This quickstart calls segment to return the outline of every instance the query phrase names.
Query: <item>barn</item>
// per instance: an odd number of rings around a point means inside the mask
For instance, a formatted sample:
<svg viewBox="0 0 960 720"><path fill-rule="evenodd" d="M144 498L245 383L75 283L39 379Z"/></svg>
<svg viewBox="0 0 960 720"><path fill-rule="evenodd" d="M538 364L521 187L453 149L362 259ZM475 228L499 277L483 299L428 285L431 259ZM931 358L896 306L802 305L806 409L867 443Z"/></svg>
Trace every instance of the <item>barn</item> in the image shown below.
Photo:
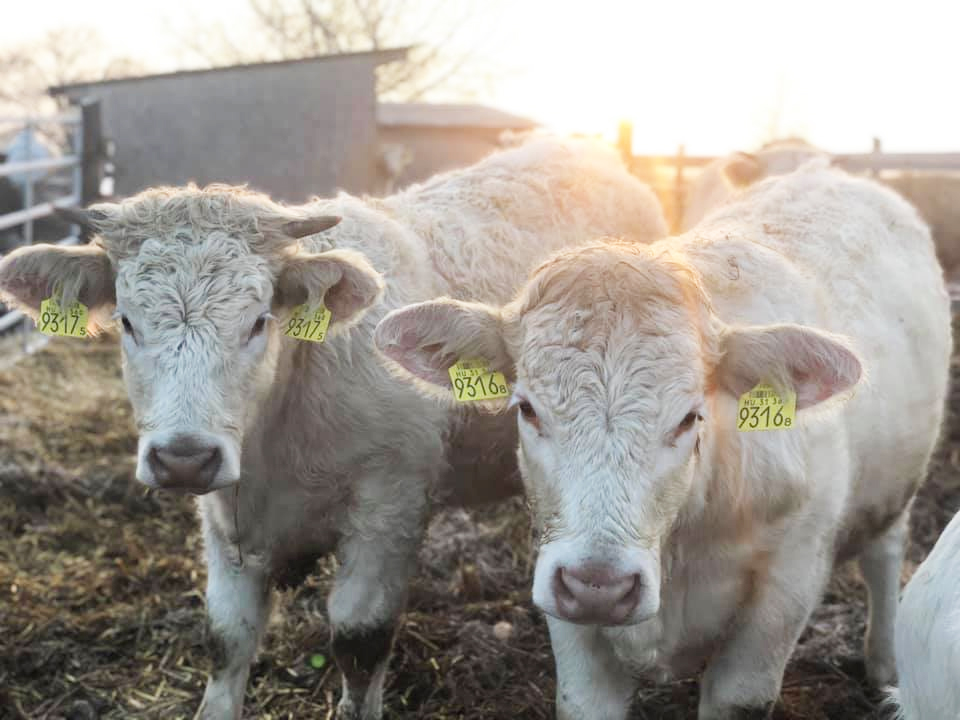
<svg viewBox="0 0 960 720"><path fill-rule="evenodd" d="M375 84L377 67L404 59L407 49L397 48L109 80L52 87L48 92L73 104L89 99L100 101L104 139L113 145L114 193L123 197L154 185L215 182L246 183L283 201L301 202L315 195L330 195L340 188L352 193L382 193L449 168L470 164L495 148L502 130L528 130L535 122L477 105L437 105L426 103L378 104Z"/></svg>
<svg viewBox="0 0 960 720"><path fill-rule="evenodd" d="M377 110L381 152L388 175L398 187L427 179L435 173L471 164L499 147L504 132L522 132L532 130L537 126L534 121L487 106L470 104L398 103L379 103ZM401 161L392 167L388 164L396 157Z"/></svg>

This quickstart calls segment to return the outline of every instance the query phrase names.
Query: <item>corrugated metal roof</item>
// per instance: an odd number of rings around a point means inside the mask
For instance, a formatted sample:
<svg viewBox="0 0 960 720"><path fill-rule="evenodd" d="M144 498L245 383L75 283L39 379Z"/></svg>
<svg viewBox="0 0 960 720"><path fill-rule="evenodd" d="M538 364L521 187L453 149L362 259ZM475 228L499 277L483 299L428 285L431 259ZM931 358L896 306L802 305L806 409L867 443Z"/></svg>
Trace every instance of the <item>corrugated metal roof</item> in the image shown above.
<svg viewBox="0 0 960 720"><path fill-rule="evenodd" d="M52 95L62 94L76 89L121 83L150 81L156 79L212 73L242 69L253 69L331 60L376 56L377 65L405 59L410 47L401 47L381 50L331 54L288 60L254 63L239 64L227 66L192 70L186 70L164 73L68 84L48 88L48 93Z"/></svg>
<svg viewBox="0 0 960 720"><path fill-rule="evenodd" d="M528 118L511 114L491 107L477 104L394 103L379 103L377 111L378 123L383 126L415 126L508 129L528 129L537 127L538 123Z"/></svg>

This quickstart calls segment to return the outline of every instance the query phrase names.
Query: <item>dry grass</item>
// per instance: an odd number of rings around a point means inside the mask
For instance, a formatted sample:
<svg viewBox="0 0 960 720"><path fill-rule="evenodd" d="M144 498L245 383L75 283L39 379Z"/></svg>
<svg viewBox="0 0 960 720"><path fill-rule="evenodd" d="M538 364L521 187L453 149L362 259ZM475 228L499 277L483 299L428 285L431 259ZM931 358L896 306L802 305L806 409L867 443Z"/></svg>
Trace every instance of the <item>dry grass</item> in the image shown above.
<svg viewBox="0 0 960 720"><path fill-rule="evenodd" d="M202 650L204 568L192 500L146 492L132 481L135 440L112 339L96 341L54 341L43 351L0 373L0 719L190 718L201 697L207 661ZM544 622L529 602L530 566L525 515L519 503L474 513L448 512L433 524L391 667L386 695L387 717L478 720L512 717L552 718L554 686L551 657ZM859 649L864 625L863 594L854 570L839 571L788 669L777 719L882 718L877 695L865 688ZM331 664L315 670L308 661L313 654L329 655L324 603L331 569L323 564L305 586L282 597L248 687L245 718L328 718L340 687ZM911 561L920 561L960 502L955 476L960 454L960 424L951 418L930 479L916 505ZM690 681L643 688L632 718L694 718L697 686ZM510 637L501 641L492 631L497 622L510 623ZM951 403L960 409L960 394Z"/></svg>

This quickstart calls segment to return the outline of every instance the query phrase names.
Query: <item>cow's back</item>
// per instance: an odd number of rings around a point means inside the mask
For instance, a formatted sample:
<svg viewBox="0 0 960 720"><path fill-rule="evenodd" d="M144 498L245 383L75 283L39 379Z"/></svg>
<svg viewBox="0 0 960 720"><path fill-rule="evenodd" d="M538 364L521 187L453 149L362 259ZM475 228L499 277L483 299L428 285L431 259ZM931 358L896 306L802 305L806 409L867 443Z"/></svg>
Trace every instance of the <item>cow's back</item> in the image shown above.
<svg viewBox="0 0 960 720"><path fill-rule="evenodd" d="M897 517L919 484L940 429L951 351L950 303L929 231L912 207L893 192L873 182L813 164L789 175L762 182L686 236L694 246L700 245L700 267L722 320L732 324L793 322L813 326L847 337L864 363L865 379L839 413L816 418L815 423L831 425L849 450L851 495L838 543L854 553L864 538L880 532ZM837 477L838 489L847 482Z"/></svg>
<svg viewBox="0 0 960 720"><path fill-rule="evenodd" d="M532 269L553 251L603 236L619 236L646 243L666 235L666 225L659 202L651 189L628 172L615 152L594 142L550 137L533 140L519 147L494 154L472 167L439 175L424 184L410 188L382 202L384 210L423 240L435 273L447 284L444 293L459 299L503 303L510 300Z"/></svg>

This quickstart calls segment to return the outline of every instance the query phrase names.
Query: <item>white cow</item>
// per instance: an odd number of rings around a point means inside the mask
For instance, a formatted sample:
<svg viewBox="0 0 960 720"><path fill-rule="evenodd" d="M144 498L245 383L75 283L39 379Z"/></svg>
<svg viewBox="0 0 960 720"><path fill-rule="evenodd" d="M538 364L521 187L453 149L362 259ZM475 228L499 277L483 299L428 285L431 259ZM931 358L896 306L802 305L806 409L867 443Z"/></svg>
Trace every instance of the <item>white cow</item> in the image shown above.
<svg viewBox="0 0 960 720"><path fill-rule="evenodd" d="M693 182L685 196L682 224L683 230L689 230L702 220L710 211L728 201L749 186L767 177L790 173L815 157L832 159L828 153L801 140L782 140L769 143L753 154L738 152L715 160L705 167ZM948 279L960 280L960 178L946 173L913 172L889 174L878 180L894 189L917 209L921 217L930 227L939 260Z"/></svg>
<svg viewBox="0 0 960 720"><path fill-rule="evenodd" d="M513 404L519 408L520 464L540 541L532 598L547 614L558 671L557 709L561 718L623 719L636 687L637 672L663 678L703 669L699 718L766 718L778 696L783 670L837 560L858 555L871 600L865 662L870 679L881 685L894 679L893 634L907 507L923 477L941 425L951 349L950 304L928 231L909 205L887 189L815 163L812 167L758 184L687 234L646 246L609 241L561 252L539 267L515 300L501 307L442 299L394 311L378 325L377 347L426 383L442 383L447 357L482 356L513 380ZM796 421L780 430L742 432L738 398L763 382L796 393Z"/></svg>
<svg viewBox="0 0 960 720"><path fill-rule="evenodd" d="M546 254L603 232L626 233L643 242L665 234L665 222L652 191L628 174L614 153L591 143L546 139L490 157L467 170L451 172L382 201L343 196L302 207L283 207L258 194L224 186L154 189L118 204L96 204L87 214L100 239L82 248L37 246L14 253L0 263L0 291L32 314L55 289L90 306L92 331L115 310L123 329L124 373L140 433L137 478L149 486L187 490L200 496L208 573L207 604L215 664L198 716L202 718L239 718L248 669L268 617L271 585L297 583L320 555L335 550L341 562L328 603L334 655L344 675L338 718L379 718L386 663L431 502L471 503L496 499L518 490L514 428L472 410L438 405L392 377L373 348L372 334L386 310L440 294L504 303ZM320 345L282 335L291 307L323 301L332 314L330 336Z"/></svg>
<svg viewBox="0 0 960 720"><path fill-rule="evenodd" d="M960 717L960 600L960 513L951 520L927 558L920 566L904 590L896 620L895 639L897 673L899 678L899 688L895 695L900 704L902 720L955 720Z"/></svg>
<svg viewBox="0 0 960 720"><path fill-rule="evenodd" d="M685 196L681 227L684 232L692 229L714 208L728 201L744 188L767 177L790 173L814 157L829 157L825 152L799 139L787 139L768 143L754 153L736 152L728 156L716 159L706 166L695 179Z"/></svg>

